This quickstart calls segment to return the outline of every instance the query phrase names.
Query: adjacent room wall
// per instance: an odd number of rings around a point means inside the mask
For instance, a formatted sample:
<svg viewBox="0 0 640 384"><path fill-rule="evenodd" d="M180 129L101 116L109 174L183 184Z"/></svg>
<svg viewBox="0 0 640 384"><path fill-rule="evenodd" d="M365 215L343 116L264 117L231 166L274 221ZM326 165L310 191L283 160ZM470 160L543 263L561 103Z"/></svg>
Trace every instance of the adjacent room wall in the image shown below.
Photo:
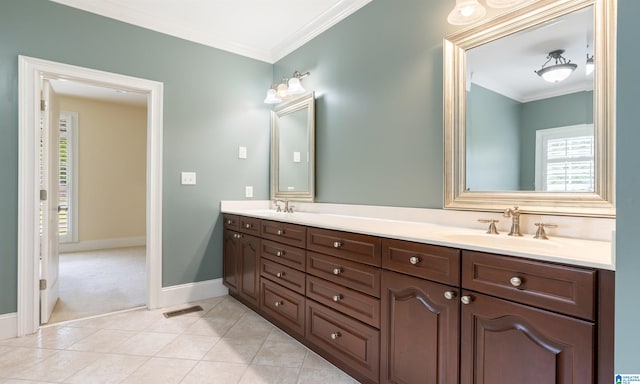
<svg viewBox="0 0 640 384"><path fill-rule="evenodd" d="M146 191L147 107L107 102L84 98L60 96L61 110L78 112L77 136L78 140L78 177L78 242L144 237L146 233Z"/></svg>

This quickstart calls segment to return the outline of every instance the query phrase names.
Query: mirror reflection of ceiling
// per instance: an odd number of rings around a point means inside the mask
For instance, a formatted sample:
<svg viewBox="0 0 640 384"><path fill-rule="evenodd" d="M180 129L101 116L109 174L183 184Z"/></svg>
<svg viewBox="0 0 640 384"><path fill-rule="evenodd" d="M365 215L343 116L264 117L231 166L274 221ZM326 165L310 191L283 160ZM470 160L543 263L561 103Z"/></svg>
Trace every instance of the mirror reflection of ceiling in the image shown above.
<svg viewBox="0 0 640 384"><path fill-rule="evenodd" d="M576 92L593 90L593 74L587 76L585 70L587 54L593 55L593 7L588 7L550 21L539 26L522 31L474 48L467 51L467 80L520 102L527 102ZM533 71L539 70L546 61L548 53L558 49L565 49L564 57L579 66L566 80L559 83L548 83ZM597 66L597 56L595 60Z"/></svg>

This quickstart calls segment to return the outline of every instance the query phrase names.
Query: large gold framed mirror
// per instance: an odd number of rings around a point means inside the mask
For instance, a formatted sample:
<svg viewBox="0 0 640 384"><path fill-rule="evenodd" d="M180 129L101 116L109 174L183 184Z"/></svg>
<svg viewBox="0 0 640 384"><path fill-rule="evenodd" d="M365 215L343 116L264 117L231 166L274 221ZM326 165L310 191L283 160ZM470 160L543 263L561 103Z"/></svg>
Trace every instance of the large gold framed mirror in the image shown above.
<svg viewBox="0 0 640 384"><path fill-rule="evenodd" d="M497 211L516 205L523 211L534 213L585 216L615 217L614 191L615 55L615 0L540 0L444 38L444 98L445 208L470 210ZM552 77L563 71L554 70L564 70L566 78Z"/></svg>
<svg viewBox="0 0 640 384"><path fill-rule="evenodd" d="M310 92L277 106L271 113L271 199L279 199L301 201L314 201L315 193L315 99L314 92Z"/></svg>

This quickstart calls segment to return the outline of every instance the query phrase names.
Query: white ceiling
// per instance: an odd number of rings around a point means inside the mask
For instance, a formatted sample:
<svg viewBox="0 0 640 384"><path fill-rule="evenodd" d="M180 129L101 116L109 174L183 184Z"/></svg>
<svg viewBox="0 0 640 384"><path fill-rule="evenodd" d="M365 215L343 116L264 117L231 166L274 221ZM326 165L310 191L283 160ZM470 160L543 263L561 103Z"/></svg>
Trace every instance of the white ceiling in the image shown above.
<svg viewBox="0 0 640 384"><path fill-rule="evenodd" d="M137 106L147 106L147 94L126 90L110 88L104 86L94 85L87 82L56 78L48 78L54 91L56 94L104 101Z"/></svg>
<svg viewBox="0 0 640 384"><path fill-rule="evenodd" d="M55 2L198 43L270 63L274 63L370 2L371 0L178 0L50 0Z"/></svg>

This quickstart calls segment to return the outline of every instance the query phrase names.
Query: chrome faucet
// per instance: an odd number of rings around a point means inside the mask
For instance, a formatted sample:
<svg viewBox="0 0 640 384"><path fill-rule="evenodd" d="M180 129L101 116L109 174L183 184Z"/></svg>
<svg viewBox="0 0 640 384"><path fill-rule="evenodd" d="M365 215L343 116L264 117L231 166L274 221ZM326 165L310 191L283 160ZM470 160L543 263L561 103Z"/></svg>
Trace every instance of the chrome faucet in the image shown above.
<svg viewBox="0 0 640 384"><path fill-rule="evenodd" d="M274 200L274 204L276 209L276 212L280 212L293 213L293 208L296 207L287 200L276 200L278 199ZM280 204L284 204L284 207Z"/></svg>
<svg viewBox="0 0 640 384"><path fill-rule="evenodd" d="M510 236L522 236L520 229L520 216L521 212L519 210L517 205L513 208L508 208L504 211L503 216L506 217L512 217L512 223L510 231L508 234Z"/></svg>
<svg viewBox="0 0 640 384"><path fill-rule="evenodd" d="M275 205L276 212L282 212L283 210L282 205L281 207L280 203L285 203L284 201L275 199L273 202L274 202L274 207Z"/></svg>
<svg viewBox="0 0 640 384"><path fill-rule="evenodd" d="M294 212L293 209L295 207L294 205L289 202L291 201L286 200L284 201L285 205L284 211L287 213L292 213Z"/></svg>

